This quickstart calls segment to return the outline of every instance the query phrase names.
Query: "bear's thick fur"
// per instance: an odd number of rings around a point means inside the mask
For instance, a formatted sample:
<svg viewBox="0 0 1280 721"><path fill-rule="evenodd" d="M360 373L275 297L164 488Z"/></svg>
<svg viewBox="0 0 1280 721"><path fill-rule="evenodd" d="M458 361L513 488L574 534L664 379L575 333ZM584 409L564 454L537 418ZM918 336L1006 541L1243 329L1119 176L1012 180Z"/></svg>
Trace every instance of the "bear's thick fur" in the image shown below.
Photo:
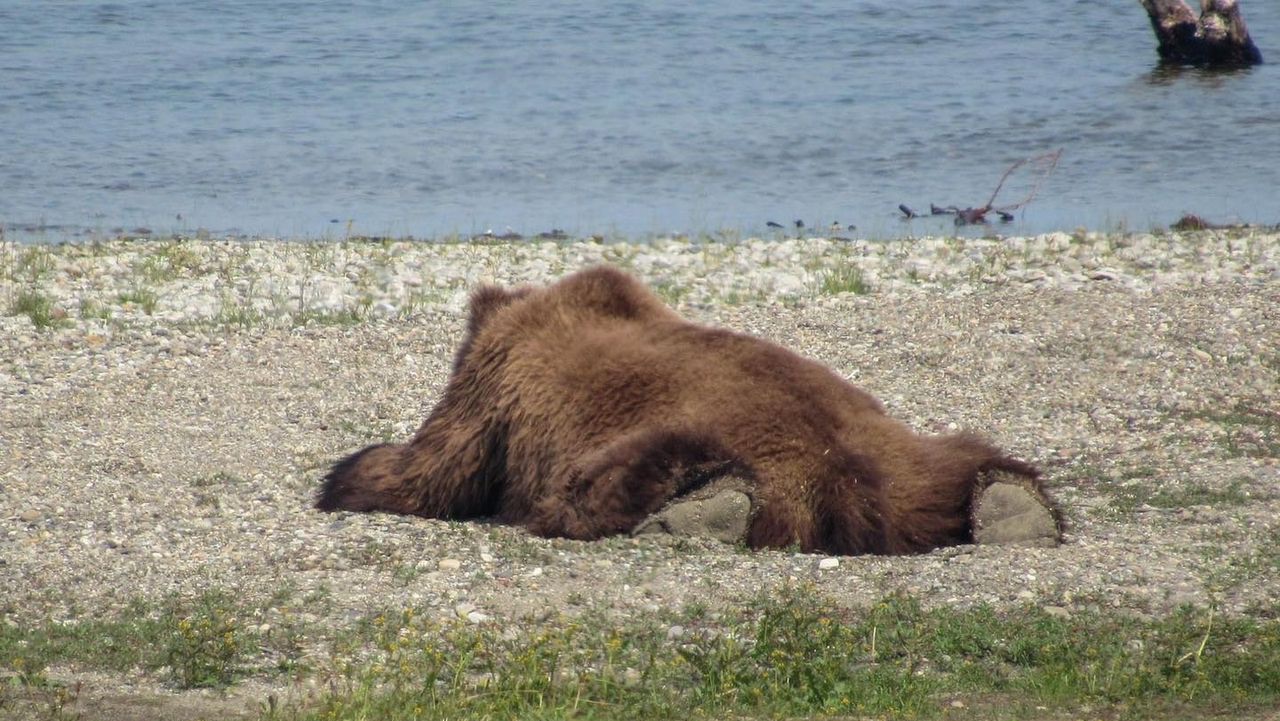
<svg viewBox="0 0 1280 721"><path fill-rule="evenodd" d="M745 541L752 547L785 547L842 554L919 552L973 540L969 510L988 470L1016 474L1037 490L1037 470L972 434L923 436L886 415L881 403L823 366L759 338L691 323L678 316L638 281L614 268L598 267L573 274L546 288L480 288L471 299L469 325L442 398L409 443L373 445L338 462L325 480L316 506L325 510L382 511L452 519L492 516L542 535L592 539L628 531L668 501L729 472L753 484L753 514Z"/></svg>

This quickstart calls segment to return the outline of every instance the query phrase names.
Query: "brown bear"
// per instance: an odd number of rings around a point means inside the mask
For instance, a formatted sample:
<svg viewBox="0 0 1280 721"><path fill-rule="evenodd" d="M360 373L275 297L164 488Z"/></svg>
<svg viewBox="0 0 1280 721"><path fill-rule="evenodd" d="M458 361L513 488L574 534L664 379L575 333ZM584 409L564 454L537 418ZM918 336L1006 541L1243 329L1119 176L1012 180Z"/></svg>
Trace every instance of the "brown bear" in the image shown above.
<svg viewBox="0 0 1280 721"><path fill-rule="evenodd" d="M451 519L492 516L542 535L588 540L629 531L664 504L729 473L750 482L752 513L744 541L753 548L797 546L803 550L852 555L913 553L973 540L971 508L989 470L1015 475L1038 494L1037 469L970 433L925 437L886 415L880 402L825 367L763 339L684 321L635 278L607 266L575 273L546 288L480 288L471 298L469 323L442 398L409 443L372 445L338 462L326 477L316 505L323 510L382 511Z"/></svg>

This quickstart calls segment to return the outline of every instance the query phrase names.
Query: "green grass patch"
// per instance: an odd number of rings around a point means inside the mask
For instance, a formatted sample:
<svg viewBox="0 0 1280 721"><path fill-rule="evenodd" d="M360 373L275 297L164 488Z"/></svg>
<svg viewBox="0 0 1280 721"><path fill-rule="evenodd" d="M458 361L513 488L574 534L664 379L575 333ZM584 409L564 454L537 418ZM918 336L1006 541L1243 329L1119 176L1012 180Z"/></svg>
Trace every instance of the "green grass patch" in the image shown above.
<svg viewBox="0 0 1280 721"><path fill-rule="evenodd" d="M243 484L244 480L236 475L223 471L218 471L210 475L198 477L192 481L192 485L199 488L227 488Z"/></svg>
<svg viewBox="0 0 1280 721"><path fill-rule="evenodd" d="M79 302L79 314L82 319L110 320L113 317L110 308L90 298L82 298Z"/></svg>
<svg viewBox="0 0 1280 721"><path fill-rule="evenodd" d="M37 328L44 329L66 323L65 316L59 317L54 305L52 298L35 290L28 289L20 291L14 297L10 307L10 315L26 315Z"/></svg>
<svg viewBox="0 0 1280 721"><path fill-rule="evenodd" d="M44 668L53 663L72 664L80 667L125 672L140 667L156 673L180 688L224 687L243 674L250 658L259 652L258 639L243 626L247 612L224 593L210 592L190 601L172 599L158 606L137 602L116 617L59 623L51 621L35 627L0 625L0 667L15 669L21 682L30 685L42 685Z"/></svg>
<svg viewBox="0 0 1280 721"><path fill-rule="evenodd" d="M620 622L591 612L530 622L476 625L410 609L371 616L340 632L326 633L332 664L319 672L329 693L294 706L268 705L265 719L514 719L995 718L1060 717L1088 705L1098 717L1150 718L1174 709L1182 718L1272 706L1280 701L1280 619L1223 618L1206 609L1184 608L1163 618L1146 619L1096 612L1052 615L1040 609L925 609L912 598L895 594L864 610L843 608L806 587L783 589L740 608L716 611L696 602L683 610ZM216 591L191 599L134 604L112 618L0 626L0 666L14 673L0 683L49 689L43 670L52 664L124 672L142 668L180 688L223 687L250 673L308 673L296 609L325 605L323 596L292 601L286 589L262 609L249 608Z"/></svg>
<svg viewBox="0 0 1280 721"><path fill-rule="evenodd" d="M147 315L152 315L157 307L158 301L158 296L156 292L148 288L136 287L130 290L121 293L116 297L119 303L126 306L133 305L139 308Z"/></svg>
<svg viewBox="0 0 1280 721"><path fill-rule="evenodd" d="M674 307L678 307L685 298L689 296L691 289L687 286L671 280L661 280L654 282L651 286L654 292L670 306Z"/></svg>
<svg viewBox="0 0 1280 721"><path fill-rule="evenodd" d="M338 309L307 309L298 311L290 315L290 321L293 327L318 326L355 326L365 321L370 317L371 299L362 298L357 306Z"/></svg>
<svg viewBox="0 0 1280 721"><path fill-rule="evenodd" d="M200 255L190 246L179 241L170 241L156 248L134 265L135 269L146 281L153 283L162 283L169 282L185 275L195 276L203 272L203 262Z"/></svg>
<svg viewBox="0 0 1280 721"><path fill-rule="evenodd" d="M826 295L834 295L844 293L851 293L859 295L865 295L870 293L872 289L865 279L862 270L854 264L844 264L826 271L821 275L819 283L819 293Z"/></svg>
<svg viewBox="0 0 1280 721"><path fill-rule="evenodd" d="M1208 610L1188 608L1155 622L1088 612L1063 618L1030 608L1013 611L925 609L908 597L892 596L868 610L850 611L813 596L812 589L795 589L726 618L714 619L702 609L679 618L615 625L601 619L560 621L521 633L427 619L411 611L372 618L337 656L340 660L374 653L368 663L339 662L335 691L305 709L293 709L289 718L314 719L564 719L844 717L930 718L956 715L951 699L1002 700L981 717L1016 718L1027 708L1070 710L1085 705L1138 716L1164 708L1216 709L1280 701L1280 622L1215 618Z"/></svg>
<svg viewBox="0 0 1280 721"><path fill-rule="evenodd" d="M25 280L33 283L38 281L55 268L56 264L53 252L50 247L43 245L32 245L18 251L7 275L12 278Z"/></svg>
<svg viewBox="0 0 1280 721"><path fill-rule="evenodd" d="M234 327L242 329L271 325L295 328L311 326L354 326L367 321L372 315L372 296L364 295L357 299L356 305L337 309L317 308L306 308L291 311L278 302L274 309L267 310L256 308L249 300L242 303L230 298L223 298L218 314L210 320L214 325L226 328Z"/></svg>
<svg viewBox="0 0 1280 721"><path fill-rule="evenodd" d="M1254 541L1242 549L1239 537L1224 536L1221 543L1209 546L1203 549L1209 588L1232 588L1275 577L1280 574L1280 524L1274 524L1254 534ZM1258 609L1265 616L1273 618L1280 617L1280 608L1273 603L1270 608Z"/></svg>
<svg viewBox="0 0 1280 721"><path fill-rule="evenodd" d="M1280 457L1280 411L1259 407L1244 402L1240 402L1229 408L1187 412L1181 414L1187 418L1212 422L1219 426L1223 433L1218 442L1225 454L1230 457L1273 458Z"/></svg>
<svg viewBox="0 0 1280 721"><path fill-rule="evenodd" d="M262 324L266 321L267 317L263 312L255 308L250 304L239 304L228 298L223 298L218 314L212 319L216 325L226 327L234 326L243 329L251 328Z"/></svg>
<svg viewBox="0 0 1280 721"><path fill-rule="evenodd" d="M1141 506L1169 509L1186 508L1194 506L1209 506L1220 509L1243 506L1259 499L1250 494L1251 479L1244 477L1235 478L1222 487L1210 487L1188 483L1183 483L1174 487L1153 487L1151 481L1144 483L1141 476L1130 476L1138 481L1114 487L1111 492L1113 497L1113 506L1119 510L1131 511Z"/></svg>

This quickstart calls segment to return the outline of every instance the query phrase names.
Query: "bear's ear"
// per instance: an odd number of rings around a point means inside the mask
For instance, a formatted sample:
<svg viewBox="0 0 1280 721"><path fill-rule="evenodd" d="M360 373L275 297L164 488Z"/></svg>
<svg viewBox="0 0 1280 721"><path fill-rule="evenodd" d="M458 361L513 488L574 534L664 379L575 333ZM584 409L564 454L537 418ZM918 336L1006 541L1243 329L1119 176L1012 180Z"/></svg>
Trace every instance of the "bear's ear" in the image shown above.
<svg viewBox="0 0 1280 721"><path fill-rule="evenodd" d="M469 307L468 334L475 335L485 325L495 312L526 296L533 290L527 286L510 290L491 285L486 285L479 288L471 295Z"/></svg>
<svg viewBox="0 0 1280 721"><path fill-rule="evenodd" d="M526 286L510 290L491 285L480 286L471 296L467 331L454 357L453 372L458 374L464 365L475 338L497 311L529 295L534 289Z"/></svg>

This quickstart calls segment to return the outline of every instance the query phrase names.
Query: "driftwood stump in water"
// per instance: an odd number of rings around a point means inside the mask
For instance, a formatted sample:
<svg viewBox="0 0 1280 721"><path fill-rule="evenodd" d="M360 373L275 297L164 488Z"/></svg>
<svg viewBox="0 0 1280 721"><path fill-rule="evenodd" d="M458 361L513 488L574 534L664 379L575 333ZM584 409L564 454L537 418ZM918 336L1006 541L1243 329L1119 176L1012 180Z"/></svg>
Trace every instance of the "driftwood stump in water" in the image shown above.
<svg viewBox="0 0 1280 721"><path fill-rule="evenodd" d="M1201 13L1198 19L1184 0L1139 0L1147 12L1158 42L1158 52L1162 60L1173 63L1213 67L1241 67L1262 63L1261 53L1251 39L1236 0L1201 0Z"/></svg>

